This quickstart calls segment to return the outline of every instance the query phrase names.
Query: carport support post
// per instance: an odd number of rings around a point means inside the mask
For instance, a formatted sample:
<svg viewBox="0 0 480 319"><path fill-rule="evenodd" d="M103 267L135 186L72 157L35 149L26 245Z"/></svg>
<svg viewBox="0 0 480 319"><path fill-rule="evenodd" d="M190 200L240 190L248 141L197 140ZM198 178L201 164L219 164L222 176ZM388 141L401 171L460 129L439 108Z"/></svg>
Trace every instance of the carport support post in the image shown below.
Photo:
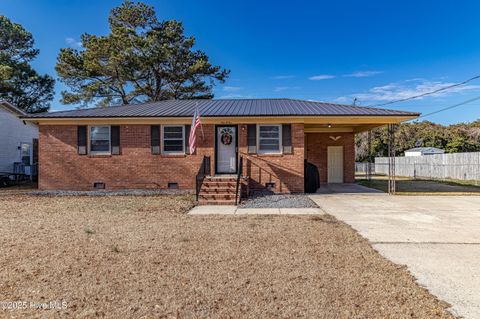
<svg viewBox="0 0 480 319"><path fill-rule="evenodd" d="M372 160L371 141L371 131L370 129L367 133L367 155L368 161L367 159L366 177L369 182L371 180L371 176L372 168L371 170Z"/></svg>
<svg viewBox="0 0 480 319"><path fill-rule="evenodd" d="M388 179L388 193L390 194L394 194L396 190L395 175L395 146L394 148L395 142L394 144L395 125L393 124L388 124L388 166L389 170Z"/></svg>

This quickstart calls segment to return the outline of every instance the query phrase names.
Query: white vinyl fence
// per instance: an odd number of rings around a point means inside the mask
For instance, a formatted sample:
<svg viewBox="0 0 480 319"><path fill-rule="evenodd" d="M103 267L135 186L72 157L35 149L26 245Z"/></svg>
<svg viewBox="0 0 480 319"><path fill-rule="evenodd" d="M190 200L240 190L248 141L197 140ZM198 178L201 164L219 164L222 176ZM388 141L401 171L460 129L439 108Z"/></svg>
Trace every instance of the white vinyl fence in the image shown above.
<svg viewBox="0 0 480 319"><path fill-rule="evenodd" d="M429 155L405 157L395 157L395 172L396 176L419 178L446 179L471 180L480 180L480 152L472 152L468 153L457 153ZM388 174L388 157L375 157L375 167L374 172L377 174Z"/></svg>

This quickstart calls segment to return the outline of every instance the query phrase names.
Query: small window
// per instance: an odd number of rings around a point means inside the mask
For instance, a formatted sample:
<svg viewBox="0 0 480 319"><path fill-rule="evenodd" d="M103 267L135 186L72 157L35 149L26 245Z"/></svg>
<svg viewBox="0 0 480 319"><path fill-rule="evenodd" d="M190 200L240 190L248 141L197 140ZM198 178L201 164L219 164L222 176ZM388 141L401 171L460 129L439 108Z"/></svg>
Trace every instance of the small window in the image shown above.
<svg viewBox="0 0 480 319"><path fill-rule="evenodd" d="M185 148L184 150L185 145L184 140L185 134L184 125L162 125L163 141L163 153L168 154L185 154Z"/></svg>
<svg viewBox="0 0 480 319"><path fill-rule="evenodd" d="M257 130L258 134L258 153L281 153L281 125L259 125Z"/></svg>
<svg viewBox="0 0 480 319"><path fill-rule="evenodd" d="M95 154L110 154L111 143L110 134L110 126L91 126L90 129L90 153Z"/></svg>
<svg viewBox="0 0 480 319"><path fill-rule="evenodd" d="M27 166L30 165L31 161L31 148L30 144L24 143L22 143L21 146L21 160L23 164Z"/></svg>

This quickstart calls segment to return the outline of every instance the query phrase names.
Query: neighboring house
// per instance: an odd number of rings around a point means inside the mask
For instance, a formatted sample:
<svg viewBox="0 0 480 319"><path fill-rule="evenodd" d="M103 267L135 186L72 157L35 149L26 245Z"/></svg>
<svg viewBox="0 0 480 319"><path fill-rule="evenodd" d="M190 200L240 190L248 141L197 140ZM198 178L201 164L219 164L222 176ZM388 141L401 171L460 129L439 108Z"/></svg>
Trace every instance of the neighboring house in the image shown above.
<svg viewBox="0 0 480 319"><path fill-rule="evenodd" d="M26 113L5 101L0 101L0 172L5 173L24 173L28 175L32 175L35 162L34 155L34 148L38 138L38 126L34 123L25 121L18 117L26 116Z"/></svg>
<svg viewBox="0 0 480 319"><path fill-rule="evenodd" d="M404 152L406 157L413 156L431 155L438 154L443 154L446 152L443 150L438 148L432 147L417 147L415 148L414 148L407 150Z"/></svg>
<svg viewBox="0 0 480 319"><path fill-rule="evenodd" d="M174 100L105 108L87 109L28 115L24 119L40 124L40 150L39 189L91 190L95 187L110 189L167 188L196 189L196 176L205 171L208 176L227 176L223 184L234 183L239 169L239 161L243 158L242 175L247 177L250 189L267 189L277 193L304 192L305 181L318 175L320 184L329 183L354 183L355 146L353 134L391 123L397 123L415 118L420 114L392 110L288 99L246 99L242 100ZM188 138L193 114L198 107L202 125L197 132L197 151L193 154L188 154ZM317 167L318 174L304 174L305 160ZM231 199L226 190L220 197L213 194L216 190L210 187L211 193L202 198ZM205 180L213 187L220 187L222 180L212 177Z"/></svg>

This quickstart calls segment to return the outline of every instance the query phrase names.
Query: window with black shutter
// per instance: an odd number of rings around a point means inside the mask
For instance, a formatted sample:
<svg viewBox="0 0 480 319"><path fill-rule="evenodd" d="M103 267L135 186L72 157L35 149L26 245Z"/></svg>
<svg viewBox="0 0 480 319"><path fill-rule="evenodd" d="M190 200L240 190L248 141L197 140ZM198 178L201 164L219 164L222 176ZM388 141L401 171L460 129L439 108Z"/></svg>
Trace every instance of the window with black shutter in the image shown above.
<svg viewBox="0 0 480 319"><path fill-rule="evenodd" d="M190 154L189 136L190 136L191 125L185 125L185 152L186 154Z"/></svg>
<svg viewBox="0 0 480 319"><path fill-rule="evenodd" d="M156 155L160 154L160 125L151 125L151 150L152 154L156 154Z"/></svg>
<svg viewBox="0 0 480 319"><path fill-rule="evenodd" d="M111 126L89 126L89 154L98 155L111 155Z"/></svg>
<svg viewBox="0 0 480 319"><path fill-rule="evenodd" d="M86 155L87 153L87 126L78 126L77 129L77 150L79 155Z"/></svg>
<svg viewBox="0 0 480 319"><path fill-rule="evenodd" d="M256 130L256 124L249 124L247 127L247 146L248 144L247 152L251 154L253 154L257 152L257 145L256 141L257 137Z"/></svg>
<svg viewBox="0 0 480 319"><path fill-rule="evenodd" d="M258 125L257 130L258 138L257 153L268 154L278 154L282 153L282 140L281 142L282 134L282 126L280 125L266 124Z"/></svg>
<svg viewBox="0 0 480 319"><path fill-rule="evenodd" d="M111 126L111 154L114 155L119 155L120 153L120 126Z"/></svg>
<svg viewBox="0 0 480 319"><path fill-rule="evenodd" d="M162 153L171 155L180 154L185 154L185 125L162 125Z"/></svg>
<svg viewBox="0 0 480 319"><path fill-rule="evenodd" d="M292 139L291 124L283 124L282 127L282 139L283 153L286 154L293 154Z"/></svg>

